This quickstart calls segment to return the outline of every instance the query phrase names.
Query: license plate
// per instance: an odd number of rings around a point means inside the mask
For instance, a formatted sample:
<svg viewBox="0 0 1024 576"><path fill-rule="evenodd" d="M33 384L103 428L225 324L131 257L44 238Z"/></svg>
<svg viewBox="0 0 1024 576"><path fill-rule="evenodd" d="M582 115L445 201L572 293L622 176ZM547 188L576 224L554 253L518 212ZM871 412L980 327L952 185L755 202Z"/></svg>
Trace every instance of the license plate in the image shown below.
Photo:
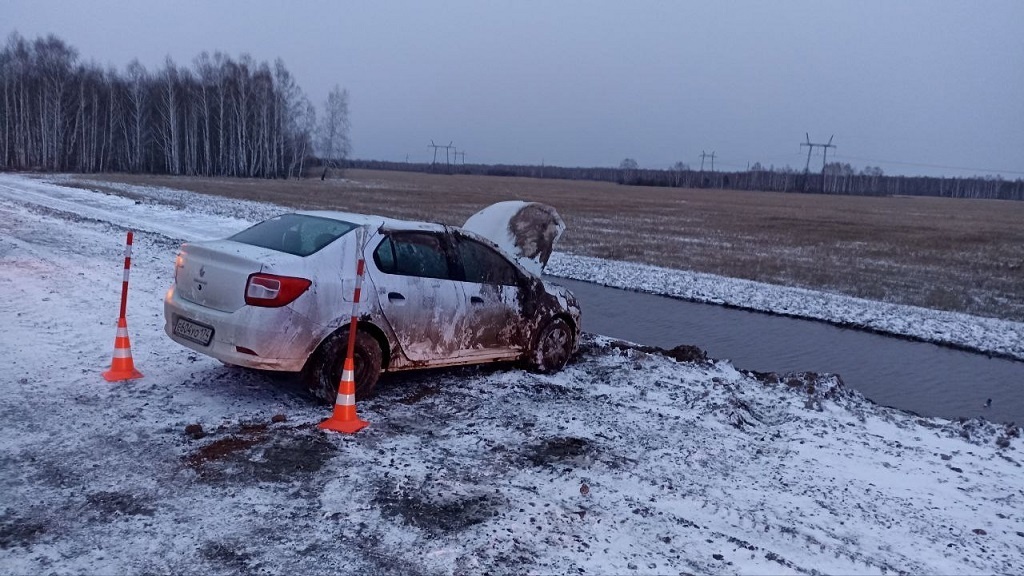
<svg viewBox="0 0 1024 576"><path fill-rule="evenodd" d="M184 318L178 318L174 326L173 333L175 335L205 346L209 345L214 332L213 328L193 322Z"/></svg>

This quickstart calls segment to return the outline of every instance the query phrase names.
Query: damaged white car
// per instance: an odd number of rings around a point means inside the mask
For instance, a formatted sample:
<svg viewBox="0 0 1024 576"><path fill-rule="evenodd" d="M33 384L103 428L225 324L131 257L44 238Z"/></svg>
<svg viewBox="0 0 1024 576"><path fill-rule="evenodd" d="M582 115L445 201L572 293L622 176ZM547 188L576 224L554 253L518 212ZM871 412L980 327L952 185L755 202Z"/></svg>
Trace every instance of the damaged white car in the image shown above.
<svg viewBox="0 0 1024 576"><path fill-rule="evenodd" d="M539 276L565 226L554 208L542 204L514 201L497 203L473 215L462 228L341 212L303 211L276 216L225 239L183 244L177 258L174 285L165 297L165 331L174 341L228 364L267 370L299 372L315 396L330 402L335 399L346 351L356 278L357 255L366 259L355 351L356 394L360 397L370 396L381 372L512 360L538 372L560 371L577 347L581 312L574 295L563 287L544 282Z"/></svg>

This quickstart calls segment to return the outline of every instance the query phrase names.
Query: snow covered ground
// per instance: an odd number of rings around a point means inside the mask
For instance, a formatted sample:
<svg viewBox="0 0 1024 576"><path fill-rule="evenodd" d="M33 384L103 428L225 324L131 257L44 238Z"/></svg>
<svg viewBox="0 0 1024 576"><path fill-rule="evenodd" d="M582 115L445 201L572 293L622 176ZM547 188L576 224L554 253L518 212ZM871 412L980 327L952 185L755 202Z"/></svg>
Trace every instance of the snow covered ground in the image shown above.
<svg viewBox="0 0 1024 576"><path fill-rule="evenodd" d="M0 346L8 368L0 379L0 571L5 573L272 572L361 572L370 574L581 573L611 574L722 573L1024 573L1024 494L1018 427L922 418L872 404L826 375L756 376L722 362L686 361L597 337L588 338L578 358L561 374L543 377L513 369L464 369L404 375L383 380L379 397L358 406L372 426L355 436L323 435L314 425L329 414L289 379L231 368L171 343L162 332L162 298L171 280L176 249L183 240L220 237L279 211L275 206L136 187L125 197L65 187L18 175L0 175ZM832 321L912 327L934 318L929 334L949 334L951 342L1020 357L1020 326L794 291L683 276L560 254L554 272L609 283L611 278L633 279L626 287L714 301L763 302L767 309L794 314L817 310ZM110 385L99 376L110 364L119 295L125 229L136 230L128 319L134 360L144 379Z"/></svg>

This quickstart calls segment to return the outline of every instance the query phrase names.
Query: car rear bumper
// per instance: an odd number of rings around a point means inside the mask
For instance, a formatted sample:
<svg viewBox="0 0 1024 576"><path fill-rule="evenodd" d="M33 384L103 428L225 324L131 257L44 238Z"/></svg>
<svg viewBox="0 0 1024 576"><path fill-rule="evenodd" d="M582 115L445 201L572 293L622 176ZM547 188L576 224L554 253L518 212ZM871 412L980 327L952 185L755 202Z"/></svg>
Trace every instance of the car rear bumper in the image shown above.
<svg viewBox="0 0 1024 576"><path fill-rule="evenodd" d="M245 306L233 312L225 312L201 306L180 298L173 287L168 293L164 300L165 331L172 340L186 347L229 364L258 369L296 372L302 369L308 356L318 341L319 328L304 316L287 307L275 308L265 308ZM207 346L174 334L174 327L179 318L213 329L212 339Z"/></svg>

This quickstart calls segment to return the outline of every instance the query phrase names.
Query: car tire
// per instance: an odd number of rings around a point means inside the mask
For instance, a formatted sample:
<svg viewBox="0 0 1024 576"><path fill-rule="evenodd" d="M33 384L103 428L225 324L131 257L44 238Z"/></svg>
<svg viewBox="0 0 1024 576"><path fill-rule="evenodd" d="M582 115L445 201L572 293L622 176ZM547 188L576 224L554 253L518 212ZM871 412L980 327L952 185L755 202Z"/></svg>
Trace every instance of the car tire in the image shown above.
<svg viewBox="0 0 1024 576"><path fill-rule="evenodd" d="M554 318L541 329L534 340L531 350L526 359L526 366L533 371L545 374L558 372L566 365L572 353L574 342L573 332L566 321L560 318Z"/></svg>
<svg viewBox="0 0 1024 576"><path fill-rule="evenodd" d="M311 356L303 373L303 380L313 396L322 401L333 404L336 399L343 371L350 331L346 328L329 336ZM382 353L380 345L374 337L364 331L357 331L354 355L354 378L356 387L355 394L358 401L372 396L381 371L382 363Z"/></svg>

